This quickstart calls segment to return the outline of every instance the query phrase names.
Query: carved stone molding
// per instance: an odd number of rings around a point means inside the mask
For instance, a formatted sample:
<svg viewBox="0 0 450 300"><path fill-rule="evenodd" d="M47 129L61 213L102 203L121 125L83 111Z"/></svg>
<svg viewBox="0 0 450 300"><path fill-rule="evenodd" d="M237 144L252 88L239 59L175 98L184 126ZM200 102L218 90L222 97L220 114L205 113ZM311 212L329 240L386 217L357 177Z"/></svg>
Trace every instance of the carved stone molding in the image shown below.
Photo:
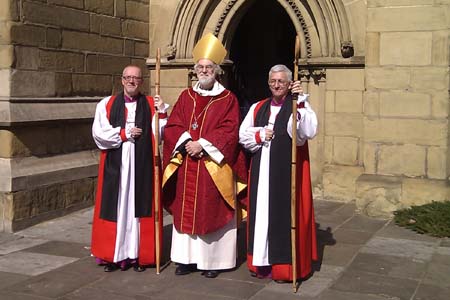
<svg viewBox="0 0 450 300"><path fill-rule="evenodd" d="M326 80L326 69L322 68L320 69L303 69L299 70L299 79L302 81L309 81L310 78L313 78L315 82L316 81L322 81Z"/></svg>
<svg viewBox="0 0 450 300"><path fill-rule="evenodd" d="M296 5L295 0L288 0L287 2L294 12L297 18L297 20L301 26L305 37L306 43L306 54L307 58L311 58L312 54L312 47L311 40L308 27L306 22L298 6Z"/></svg>
<svg viewBox="0 0 450 300"><path fill-rule="evenodd" d="M238 0L230 0L232 1L228 1L228 2L220 17L219 18L215 27L214 34L216 36L218 36L224 21L234 5L235 5Z"/></svg>

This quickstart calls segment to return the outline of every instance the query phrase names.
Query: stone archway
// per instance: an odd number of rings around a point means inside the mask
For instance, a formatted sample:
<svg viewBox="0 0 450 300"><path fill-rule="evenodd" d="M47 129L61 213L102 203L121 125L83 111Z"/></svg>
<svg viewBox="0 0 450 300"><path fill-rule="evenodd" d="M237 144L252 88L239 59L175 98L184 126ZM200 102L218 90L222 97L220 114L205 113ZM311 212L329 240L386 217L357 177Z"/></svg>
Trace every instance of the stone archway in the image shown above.
<svg viewBox="0 0 450 300"><path fill-rule="evenodd" d="M159 10L150 14L156 17L150 24L150 53L155 53L157 47L161 48L165 59L161 65L165 72L161 80L162 96L175 102L181 90L191 85L193 62L191 52L197 41L207 32L215 34L229 51L223 66L229 77L222 78L226 86L238 94L245 113L245 106L254 101L267 96L267 91L261 90L265 85L270 66L277 63L282 63L292 68L295 36L300 36L301 51L298 63L301 70L300 77L305 91L311 94L310 101L319 117L319 134L310 144L310 155L314 163L312 167L312 179L316 195L331 198L336 195L338 199L346 201L355 199L355 180L363 173L362 140L361 132L354 129L362 126L352 126L362 121L362 112L346 111L356 102L355 108L361 107L364 84L364 34L359 31L361 27L350 27L350 23L355 21L356 16L361 16L361 10L356 8L342 0L232 0L228 1L210 0L197 0L181 1L167 0L164 5L155 4L154 8ZM154 58L152 54L147 61L150 70L154 68ZM348 103L343 109L335 104L345 98ZM343 55L340 50L343 43L349 51L350 55ZM264 34L258 35L258 28L264 28ZM172 24L167 27L167 20L172 20ZM266 47L264 57L261 47ZM350 9L356 10L349 16ZM242 91L251 92L246 96ZM360 47L354 49L353 45Z"/></svg>
<svg viewBox="0 0 450 300"><path fill-rule="evenodd" d="M296 33L294 25L283 7L276 0L254 2L243 15L235 29L229 51L229 57L233 64L228 73L228 86L237 96L241 103L241 107L245 107L269 95L269 91L266 84L267 74L271 66L278 64L284 64L292 70L294 58L294 46Z"/></svg>

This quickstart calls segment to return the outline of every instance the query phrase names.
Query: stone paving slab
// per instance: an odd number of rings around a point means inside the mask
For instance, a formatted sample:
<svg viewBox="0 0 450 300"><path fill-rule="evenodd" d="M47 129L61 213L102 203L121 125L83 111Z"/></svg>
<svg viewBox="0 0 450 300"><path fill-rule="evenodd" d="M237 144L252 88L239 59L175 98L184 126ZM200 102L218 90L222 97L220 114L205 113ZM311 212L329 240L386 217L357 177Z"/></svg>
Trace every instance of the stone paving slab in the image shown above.
<svg viewBox="0 0 450 300"><path fill-rule="evenodd" d="M0 255L5 255L11 253L29 248L38 245L48 242L50 240L44 239L32 238L22 237L18 237L15 239L11 239L8 241L0 244Z"/></svg>
<svg viewBox="0 0 450 300"><path fill-rule="evenodd" d="M80 258L85 257L90 255L90 247L85 246L85 244L76 243L70 242L54 241L50 241L24 250L24 251L29 252L39 253L59 256L72 257Z"/></svg>
<svg viewBox="0 0 450 300"><path fill-rule="evenodd" d="M418 261L412 258L406 257L401 257L368 253L358 253L358 254L346 271L355 272L363 272L400 278L406 278L420 280L424 275L428 265L422 261Z"/></svg>
<svg viewBox="0 0 450 300"><path fill-rule="evenodd" d="M433 242L427 242L403 239L398 239L379 237L373 237L367 244L363 246L361 252L366 253L370 253L384 255L389 255L401 257L408 257L413 258L420 261L430 261L434 252L437 246L437 241Z"/></svg>
<svg viewBox="0 0 450 300"><path fill-rule="evenodd" d="M313 264L314 273L300 284L299 290L295 295L292 291L292 284L277 284L269 278L259 279L250 276L245 262L245 223L241 224L238 236L238 268L220 274L216 279L206 279L198 271L182 277L174 275L175 265L171 263L164 265L161 274L157 275L154 268L150 268L139 274L133 270L105 273L102 266L97 266L90 254L90 242L93 208L88 209L57 219L43 223L14 234L0 234L0 269L0 299L10 300L54 300L105 299L120 300L138 299L145 300L186 300L195 299L220 300L224 299L275 300L295 299L312 300L433 300L450 299L450 239L439 239L419 234L397 226L390 220L368 218L359 214L354 204L324 201L315 201L319 260ZM165 213L163 263L169 258L172 227L171 217Z"/></svg>
<svg viewBox="0 0 450 300"><path fill-rule="evenodd" d="M77 258L57 256L37 253L25 252L17 252L0 257L0 271L9 272L26 275L34 276L45 273L60 267L67 264L71 263L77 260Z"/></svg>
<svg viewBox="0 0 450 300"><path fill-rule="evenodd" d="M446 300L450 299L450 288L446 288L435 285L433 285L421 284L418 289L413 299L414 300Z"/></svg>
<svg viewBox="0 0 450 300"><path fill-rule="evenodd" d="M348 229L352 229L354 230L371 232L373 233L377 231L387 224L387 220L381 219L376 219L361 215L355 215L350 219L342 225L342 228Z"/></svg>
<svg viewBox="0 0 450 300"><path fill-rule="evenodd" d="M372 274L361 272L346 272L343 276L339 278L332 288L341 291L382 296L389 299L388 297L396 297L401 300L410 300L418 285L418 281L409 279L391 277Z"/></svg>

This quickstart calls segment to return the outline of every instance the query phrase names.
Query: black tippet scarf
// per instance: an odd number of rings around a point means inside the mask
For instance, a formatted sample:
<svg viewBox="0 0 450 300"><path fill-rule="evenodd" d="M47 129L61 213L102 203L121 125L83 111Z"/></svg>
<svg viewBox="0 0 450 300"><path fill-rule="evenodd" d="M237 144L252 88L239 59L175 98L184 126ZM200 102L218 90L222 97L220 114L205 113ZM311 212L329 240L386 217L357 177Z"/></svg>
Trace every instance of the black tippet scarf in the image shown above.
<svg viewBox="0 0 450 300"><path fill-rule="evenodd" d="M140 95L137 101L135 125L143 130L142 134L135 142L135 217L150 217L152 213L153 188L154 182L153 178L154 174L152 134L151 123L152 117L147 99L144 95ZM104 167L104 173L102 191L102 199L100 213L100 218L111 221L117 222L117 210L120 180L120 172L122 156L122 145L119 148L107 150ZM124 94L120 93L115 98L111 108L109 121L112 126L124 128L126 120Z"/></svg>
<svg viewBox="0 0 450 300"><path fill-rule="evenodd" d="M291 202L291 166L292 140L287 131L287 124L292 111L292 96L288 94L276 118L274 126L274 138L271 142L270 154L269 195L269 216L268 229L269 251L269 264L287 264L291 263L291 217L290 200ZM248 253L253 254L253 248L257 192L262 148L252 155L250 186L250 211L248 239ZM259 109L256 114L254 127L263 127L267 125L269 121L271 98L259 107Z"/></svg>

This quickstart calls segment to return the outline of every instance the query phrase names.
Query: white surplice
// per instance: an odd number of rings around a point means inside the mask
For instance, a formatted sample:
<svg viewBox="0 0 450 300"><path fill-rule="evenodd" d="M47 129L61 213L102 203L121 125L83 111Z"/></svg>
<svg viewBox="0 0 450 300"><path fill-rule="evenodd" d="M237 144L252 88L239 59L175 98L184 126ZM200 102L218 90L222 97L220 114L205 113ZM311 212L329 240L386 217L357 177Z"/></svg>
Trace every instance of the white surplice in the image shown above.
<svg viewBox="0 0 450 300"><path fill-rule="evenodd" d="M246 149L253 153L262 148L259 171L255 220L253 247L253 258L252 265L257 266L269 266L268 224L269 216L269 191L270 159L270 151L271 141L265 141L265 128L273 129L276 119L276 117L280 110L281 106L270 105L270 117L267 125L263 127L254 127L254 112L257 102L250 107L250 108L240 127L239 134L239 142ZM304 102L306 107L298 109L297 120L297 145L300 146L304 144L306 140L315 137L317 130L317 118L308 101L308 94L299 95L298 103ZM292 136L292 114L286 128L290 136ZM258 143L256 137L258 132L262 143ZM274 135L273 139L276 139L276 135Z"/></svg>
<svg viewBox="0 0 450 300"><path fill-rule="evenodd" d="M114 262L119 262L127 258L134 259L138 258L139 240L139 218L135 218L135 206L134 202L135 196L134 192L135 170L135 141L131 136L130 129L135 126L136 102L125 103L127 112L125 128L126 141L122 141L120 134L121 127L112 127L107 117L107 113L106 106L111 97L106 97L97 104L95 116L92 129L92 134L95 142L99 149L104 150L118 148L122 145L122 150L119 193L118 197L117 216L117 230L114 257ZM163 129L167 122L167 119L159 119L160 136L162 139L163 133ZM155 120L153 117L152 124L152 130L154 131ZM162 112L166 112L169 105L165 104L165 108Z"/></svg>

